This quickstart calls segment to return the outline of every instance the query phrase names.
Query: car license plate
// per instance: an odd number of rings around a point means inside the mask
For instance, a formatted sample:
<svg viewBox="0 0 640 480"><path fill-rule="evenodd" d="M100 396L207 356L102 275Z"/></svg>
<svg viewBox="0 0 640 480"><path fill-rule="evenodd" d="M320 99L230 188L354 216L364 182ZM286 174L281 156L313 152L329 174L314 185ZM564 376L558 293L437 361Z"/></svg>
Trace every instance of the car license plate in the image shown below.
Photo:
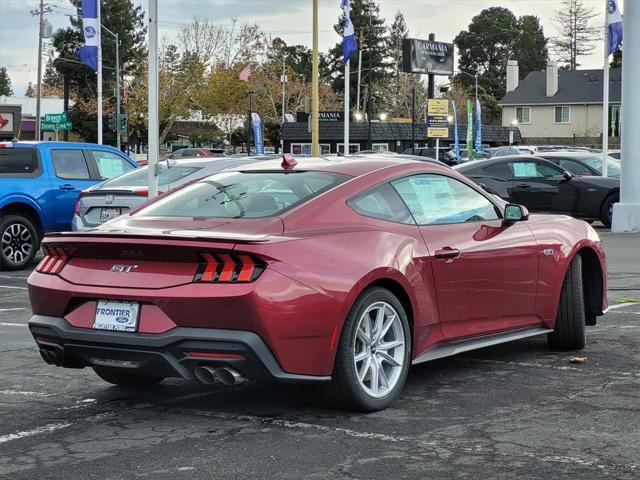
<svg viewBox="0 0 640 480"><path fill-rule="evenodd" d="M140 306L137 302L111 300L98 300L93 327L92 329L131 332L135 332L137 328Z"/></svg>
<svg viewBox="0 0 640 480"><path fill-rule="evenodd" d="M102 208L101 210L100 217L100 221L103 222L116 218L121 215L121 209L117 208Z"/></svg>

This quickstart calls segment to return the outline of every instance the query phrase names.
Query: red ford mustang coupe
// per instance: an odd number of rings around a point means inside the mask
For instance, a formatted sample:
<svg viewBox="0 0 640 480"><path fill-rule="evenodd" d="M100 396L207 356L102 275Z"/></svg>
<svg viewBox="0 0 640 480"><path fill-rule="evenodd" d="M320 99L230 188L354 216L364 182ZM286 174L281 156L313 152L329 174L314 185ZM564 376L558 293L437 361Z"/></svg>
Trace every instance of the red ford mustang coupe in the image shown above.
<svg viewBox="0 0 640 480"><path fill-rule="evenodd" d="M122 386L152 385L169 376L230 384L246 381L322 382L328 399L344 408L372 411L387 407L400 393L411 365L499 343L545 334L552 349L582 349L585 345L585 325L593 325L606 308L606 265L599 235L587 223L560 215L531 215L520 205L506 204L451 169L438 163L408 161L387 156L295 160L287 156L281 161L266 162L219 173L159 198L89 233L50 234L42 244L46 255L28 280L33 314L29 326L45 362L69 368L92 367L103 380Z"/></svg>

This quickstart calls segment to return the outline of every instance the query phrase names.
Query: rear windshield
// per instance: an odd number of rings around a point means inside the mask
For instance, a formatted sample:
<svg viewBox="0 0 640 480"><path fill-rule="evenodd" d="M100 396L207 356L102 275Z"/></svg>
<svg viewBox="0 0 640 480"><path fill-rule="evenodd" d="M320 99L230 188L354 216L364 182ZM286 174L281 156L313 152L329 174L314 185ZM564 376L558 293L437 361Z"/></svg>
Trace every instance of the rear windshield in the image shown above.
<svg viewBox="0 0 640 480"><path fill-rule="evenodd" d="M138 214L142 216L237 218L258 218L275 216L304 202L344 182L350 178L346 175L324 172L228 172L214 175L187 187L147 207Z"/></svg>
<svg viewBox="0 0 640 480"><path fill-rule="evenodd" d="M145 167L134 170L128 173L102 183L102 187L112 188L119 187L141 187L148 186L148 169ZM178 165L169 167L160 164L160 173L158 177L158 181L159 185L168 185L179 181L184 178L203 168L199 166L182 166Z"/></svg>
<svg viewBox="0 0 640 480"><path fill-rule="evenodd" d="M35 149L14 149L9 148L5 149L0 149L0 176L16 177L23 176L31 176L39 169L37 154Z"/></svg>

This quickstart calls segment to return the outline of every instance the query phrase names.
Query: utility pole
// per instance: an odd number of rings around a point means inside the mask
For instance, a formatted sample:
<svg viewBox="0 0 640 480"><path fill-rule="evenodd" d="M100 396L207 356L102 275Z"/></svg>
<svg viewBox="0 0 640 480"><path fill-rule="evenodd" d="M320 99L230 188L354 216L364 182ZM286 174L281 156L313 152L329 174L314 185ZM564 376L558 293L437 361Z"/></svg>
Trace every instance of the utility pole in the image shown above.
<svg viewBox="0 0 640 480"><path fill-rule="evenodd" d="M42 54L45 24L44 19L44 14L50 12L51 8L47 6L46 11L45 8L44 0L40 0L38 9L31 11L32 16L39 16L39 33L38 50L37 73L36 107L36 115L35 140L41 140L41 107L42 85Z"/></svg>
<svg viewBox="0 0 640 480"><path fill-rule="evenodd" d="M97 14L97 44L97 95L98 99L97 110L97 136L98 144L103 144L103 90L102 67L102 47L101 24L101 0L96 0ZM151 185L150 190L151 192Z"/></svg>
<svg viewBox="0 0 640 480"><path fill-rule="evenodd" d="M318 27L319 16L318 11L318 0L313 0L313 29L312 78L312 110L311 114L312 138L311 153L312 157L318 157L320 153L319 144L319 50Z"/></svg>

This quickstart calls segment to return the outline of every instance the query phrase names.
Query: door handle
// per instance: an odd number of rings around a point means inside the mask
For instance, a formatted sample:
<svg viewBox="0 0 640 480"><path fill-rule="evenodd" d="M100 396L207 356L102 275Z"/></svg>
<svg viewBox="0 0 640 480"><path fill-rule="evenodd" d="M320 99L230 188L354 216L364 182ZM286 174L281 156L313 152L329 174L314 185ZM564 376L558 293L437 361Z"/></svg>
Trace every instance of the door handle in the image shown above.
<svg viewBox="0 0 640 480"><path fill-rule="evenodd" d="M75 187L73 185L69 184L63 184L59 186L60 189L65 190L75 190Z"/></svg>
<svg viewBox="0 0 640 480"><path fill-rule="evenodd" d="M435 252L435 258L439 260L445 260L449 262L460 256L460 250L449 247L444 247L444 248Z"/></svg>
<svg viewBox="0 0 640 480"><path fill-rule="evenodd" d="M531 187L529 184L516 184L517 189L518 188L527 189Z"/></svg>

